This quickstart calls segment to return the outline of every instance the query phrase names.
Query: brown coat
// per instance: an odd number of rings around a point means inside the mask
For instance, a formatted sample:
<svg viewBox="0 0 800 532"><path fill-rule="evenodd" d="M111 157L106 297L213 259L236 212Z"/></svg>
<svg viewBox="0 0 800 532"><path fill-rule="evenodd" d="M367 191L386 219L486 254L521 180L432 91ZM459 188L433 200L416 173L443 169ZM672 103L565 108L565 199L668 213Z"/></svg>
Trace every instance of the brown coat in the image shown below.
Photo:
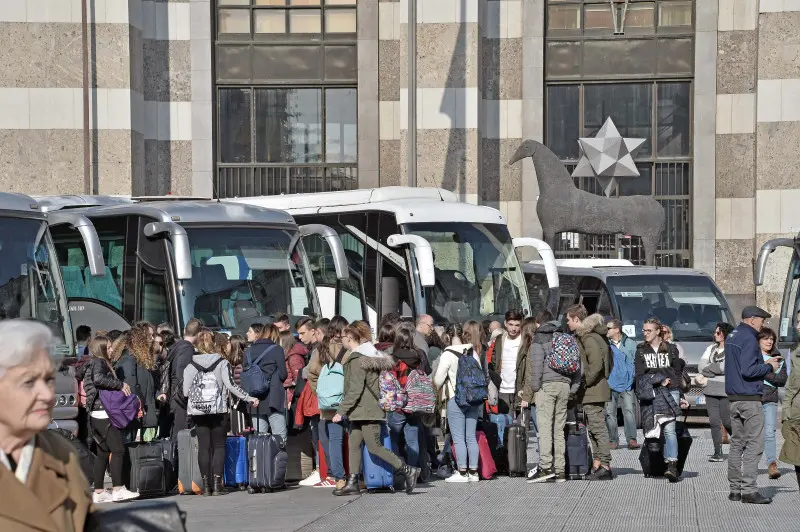
<svg viewBox="0 0 800 532"><path fill-rule="evenodd" d="M68 442L60 436L46 430L36 436L35 448L26 485L21 484L12 472L0 465L0 529L4 532L28 532L32 530L50 532L82 532L88 515L94 510L89 485L82 472L78 456Z"/></svg>

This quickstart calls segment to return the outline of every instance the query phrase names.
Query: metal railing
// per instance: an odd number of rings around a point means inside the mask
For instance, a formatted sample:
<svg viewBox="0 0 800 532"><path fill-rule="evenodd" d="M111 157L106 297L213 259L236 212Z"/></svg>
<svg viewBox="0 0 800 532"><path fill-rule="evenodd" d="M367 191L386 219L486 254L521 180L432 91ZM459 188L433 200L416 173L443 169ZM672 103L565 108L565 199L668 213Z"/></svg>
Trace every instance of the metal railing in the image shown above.
<svg viewBox="0 0 800 532"><path fill-rule="evenodd" d="M358 178L357 165L353 164L284 165L226 165L218 164L214 186L215 197L222 198L321 192L350 190L358 188Z"/></svg>

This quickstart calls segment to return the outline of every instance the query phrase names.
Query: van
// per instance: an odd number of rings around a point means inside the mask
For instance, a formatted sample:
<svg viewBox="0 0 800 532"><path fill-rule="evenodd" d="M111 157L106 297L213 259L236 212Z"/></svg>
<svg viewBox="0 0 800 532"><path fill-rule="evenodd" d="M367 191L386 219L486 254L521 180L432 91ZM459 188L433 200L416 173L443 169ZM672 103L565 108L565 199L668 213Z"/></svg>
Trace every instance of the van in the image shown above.
<svg viewBox="0 0 800 532"><path fill-rule="evenodd" d="M695 383L698 364L704 351L713 341L713 333L718 322L726 322L735 325L729 306L724 296L711 278L701 271L689 269L622 265L583 267L559 265L559 300L556 314L559 320L565 320L565 311L572 304L582 303L589 313L600 313L608 319L617 318L622 322L624 334L638 342L643 341L642 327L645 320L653 316L672 328L674 340L682 347L692 381L691 389L685 396L691 407L705 410L705 399L702 388ZM533 309L543 309L550 295L543 264L529 263L523 267Z"/></svg>

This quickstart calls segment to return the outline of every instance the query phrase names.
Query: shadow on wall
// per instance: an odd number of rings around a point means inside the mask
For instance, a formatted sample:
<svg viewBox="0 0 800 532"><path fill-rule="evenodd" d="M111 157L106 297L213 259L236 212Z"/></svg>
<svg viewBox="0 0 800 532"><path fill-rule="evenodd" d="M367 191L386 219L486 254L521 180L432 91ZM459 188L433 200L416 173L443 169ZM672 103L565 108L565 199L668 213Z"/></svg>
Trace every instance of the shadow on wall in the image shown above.
<svg viewBox="0 0 800 532"><path fill-rule="evenodd" d="M92 194L102 193L100 179L104 171L110 171L116 165L130 168L131 192L135 195L161 195L169 193L173 188L171 172L172 162L170 132L172 128L169 102L172 96L170 53L175 44L170 39L168 2L146 1L129 3L129 20L141 20L143 29L130 27L128 38L129 57L117 59L129 62L130 72L128 81L131 92L129 104L130 115L130 150L114 150L114 137L102 131L108 126L100 122L109 115L126 111L112 108L107 99L98 97L98 92L108 87L98 87L98 32L101 47L107 36L108 27L101 8L99 21L96 0L87 0L89 84L91 174ZM124 160L113 159L114 153L123 154ZM104 103L109 107L100 112L99 105ZM144 106L138 105L140 95L143 99Z"/></svg>

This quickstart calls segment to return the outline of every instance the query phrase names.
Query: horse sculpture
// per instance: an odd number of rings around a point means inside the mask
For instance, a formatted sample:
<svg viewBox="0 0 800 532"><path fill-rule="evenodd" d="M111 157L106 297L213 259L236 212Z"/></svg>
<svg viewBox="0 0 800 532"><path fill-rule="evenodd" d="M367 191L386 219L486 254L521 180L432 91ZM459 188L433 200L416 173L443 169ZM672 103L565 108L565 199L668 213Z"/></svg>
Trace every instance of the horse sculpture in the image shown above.
<svg viewBox="0 0 800 532"><path fill-rule="evenodd" d="M661 204L652 197L643 195L608 198L587 192L575 187L573 180L563 164L549 148L534 140L525 140L510 160L509 166L526 157L531 157L535 167L540 193L537 203L537 213L543 229L544 240L551 246L555 246L555 234L562 232L575 232L589 234L623 234L640 236L644 245L646 265L655 265L655 255L665 224L665 212Z"/></svg>

